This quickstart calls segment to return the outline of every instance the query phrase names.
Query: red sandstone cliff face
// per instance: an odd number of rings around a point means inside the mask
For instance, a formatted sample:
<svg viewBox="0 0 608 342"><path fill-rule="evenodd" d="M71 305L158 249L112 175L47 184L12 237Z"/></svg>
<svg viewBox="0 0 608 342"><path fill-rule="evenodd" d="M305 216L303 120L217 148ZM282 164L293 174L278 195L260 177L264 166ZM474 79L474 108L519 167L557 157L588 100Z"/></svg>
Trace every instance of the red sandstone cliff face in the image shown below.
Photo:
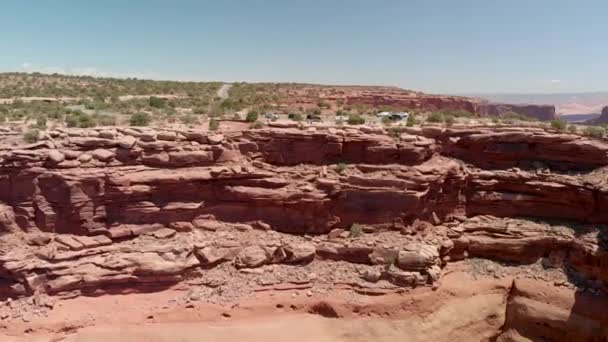
<svg viewBox="0 0 608 342"><path fill-rule="evenodd" d="M445 128L429 126L411 129L394 138L379 128L260 129L223 135L189 131L156 131L148 129L111 129L51 131L43 142L0 151L0 238L25 235L20 245L0 244L0 297L28 296L37 293L60 294L72 291L95 294L109 287L131 287L172 284L198 277L217 267L248 269L271 265L302 265L317 275L319 262L337 268L356 263L361 276L348 267L341 274L366 280L357 288L375 292L377 282L389 289L436 285L447 262L474 257L529 264L541 260L579 272L585 278L608 284L606 230L598 224L608 224L608 186L603 175L608 165L608 143L575 135L559 134L531 128ZM572 220L585 227L534 222L528 218ZM349 227L360 224L364 236L349 238ZM509 318L514 328L524 329L520 320Z"/></svg>

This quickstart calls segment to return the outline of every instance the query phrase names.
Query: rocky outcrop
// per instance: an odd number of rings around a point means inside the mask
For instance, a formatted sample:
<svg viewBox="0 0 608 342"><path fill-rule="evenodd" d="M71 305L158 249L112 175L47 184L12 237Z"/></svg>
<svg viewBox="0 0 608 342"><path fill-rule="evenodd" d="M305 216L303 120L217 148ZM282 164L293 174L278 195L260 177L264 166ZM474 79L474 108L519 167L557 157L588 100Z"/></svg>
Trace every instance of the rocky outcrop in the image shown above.
<svg viewBox="0 0 608 342"><path fill-rule="evenodd" d="M557 118L555 106L551 105L520 104L503 104L482 102L478 107L477 112L482 115L493 116L500 116L509 113L515 113L537 119L543 121L549 121Z"/></svg>
<svg viewBox="0 0 608 342"><path fill-rule="evenodd" d="M601 114L598 118L590 120L586 123L590 124L594 124L596 125L607 124L608 122L608 106L607 106L603 108Z"/></svg>
<svg viewBox="0 0 608 342"><path fill-rule="evenodd" d="M161 288L216 272L260 275L259 286L276 286L285 279L268 280L266 270L294 265L310 271L290 282L298 286L311 283L324 264L345 269L334 278L327 276L325 282L342 282L367 293L405 287L438 286L446 264L469 258L483 258L521 264L538 263L568 270L597 283L597 288L608 282L606 240L603 224L608 223L608 191L602 174L608 164L608 145L602 141L530 128L448 128L428 126L388 134L381 128L333 128L310 130L269 128L221 135L189 131L158 132L147 129L130 129L49 132L50 140L0 151L0 231L0 297L16 297L44 293L58 296L68 293L92 294L130 289ZM567 225L530 220L570 220ZM583 230L571 222L589 224ZM529 217L519 221L510 217Z"/></svg>

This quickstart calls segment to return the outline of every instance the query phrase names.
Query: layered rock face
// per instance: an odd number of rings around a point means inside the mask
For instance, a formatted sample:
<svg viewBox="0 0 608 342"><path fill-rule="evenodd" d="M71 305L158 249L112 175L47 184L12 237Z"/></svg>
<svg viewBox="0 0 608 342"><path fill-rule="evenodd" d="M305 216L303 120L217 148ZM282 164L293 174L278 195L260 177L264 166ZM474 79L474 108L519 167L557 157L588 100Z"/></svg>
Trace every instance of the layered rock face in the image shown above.
<svg viewBox="0 0 608 342"><path fill-rule="evenodd" d="M244 270L297 265L308 271L290 280L294 286L314 282L346 283L364 293L395 291L404 287L438 286L445 264L472 257L526 264L538 262L572 271L601 288L608 283L606 237L608 190L604 172L608 162L608 144L575 135L559 134L531 128L445 128L430 126L390 134L379 128L258 129L224 135L204 132L139 129L60 130L48 132L43 142L2 149L0 166L0 297L18 297L44 293L53 295L69 293L93 294L128 288L158 288L200 277L216 287L208 273L219 269ZM285 280L278 275L256 279L260 287L280 287ZM506 316L516 334L531 335L517 318ZM323 275L329 264L334 272Z"/></svg>

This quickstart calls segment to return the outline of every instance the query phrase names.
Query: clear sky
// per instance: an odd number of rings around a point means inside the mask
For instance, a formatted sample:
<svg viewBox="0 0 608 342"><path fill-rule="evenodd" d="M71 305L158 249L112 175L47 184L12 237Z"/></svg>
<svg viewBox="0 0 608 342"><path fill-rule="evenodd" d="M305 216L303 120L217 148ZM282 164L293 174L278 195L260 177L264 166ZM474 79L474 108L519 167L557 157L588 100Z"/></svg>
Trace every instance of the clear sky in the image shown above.
<svg viewBox="0 0 608 342"><path fill-rule="evenodd" d="M381 84L439 93L517 92L564 92L608 90L608 0L375 0L27 0L4 0L0 5L0 71L38 71L185 80L260 81L283 81L340 84Z"/></svg>

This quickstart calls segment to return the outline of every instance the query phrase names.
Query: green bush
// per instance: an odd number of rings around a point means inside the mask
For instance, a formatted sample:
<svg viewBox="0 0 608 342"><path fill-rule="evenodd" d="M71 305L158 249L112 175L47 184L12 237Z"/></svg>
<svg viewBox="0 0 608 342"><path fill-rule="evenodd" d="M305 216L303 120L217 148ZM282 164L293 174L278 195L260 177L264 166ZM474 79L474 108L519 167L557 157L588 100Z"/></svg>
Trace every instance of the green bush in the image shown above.
<svg viewBox="0 0 608 342"><path fill-rule="evenodd" d="M443 113L439 112L433 112L428 116L426 121L432 123L440 123L444 121L444 118Z"/></svg>
<svg viewBox="0 0 608 342"><path fill-rule="evenodd" d="M253 129L259 129L264 128L265 124L260 121L256 121L252 123L250 127Z"/></svg>
<svg viewBox="0 0 608 342"><path fill-rule="evenodd" d="M151 116L147 113L143 112L139 112L132 115L131 116L130 121L130 125L133 126L148 126L151 121Z"/></svg>
<svg viewBox="0 0 608 342"><path fill-rule="evenodd" d="M298 121L298 122L303 120L303 116L299 113L292 113L288 114L288 116L289 119L294 121Z"/></svg>
<svg viewBox="0 0 608 342"><path fill-rule="evenodd" d="M589 126L584 129L583 134L583 135L594 138L599 139L603 138L605 131L603 128L595 126Z"/></svg>
<svg viewBox="0 0 608 342"><path fill-rule="evenodd" d="M510 111L503 113L501 116L506 119L524 121L534 121L537 119L528 116L511 111Z"/></svg>
<svg viewBox="0 0 608 342"><path fill-rule="evenodd" d="M72 112L66 116L65 121L67 127L73 127L88 128L93 127L96 125L95 121L91 115L81 112Z"/></svg>
<svg viewBox="0 0 608 342"><path fill-rule="evenodd" d="M564 121L559 119L555 119L557 120L552 120L551 123L550 122L552 128L557 130L559 131L563 131L566 129L567 125L568 124Z"/></svg>
<svg viewBox="0 0 608 342"><path fill-rule="evenodd" d="M38 129L42 129L42 130L47 128L47 117L45 116L38 116L36 120L36 128Z"/></svg>
<svg viewBox="0 0 608 342"><path fill-rule="evenodd" d="M246 117L246 121L252 123L257 121L258 120L259 114L257 111L249 111Z"/></svg>
<svg viewBox="0 0 608 342"><path fill-rule="evenodd" d="M347 121L349 125L360 125L365 124L365 120L360 114L356 114L356 113L354 114L350 114Z"/></svg>
<svg viewBox="0 0 608 342"><path fill-rule="evenodd" d="M353 223L350 228L350 236L351 238L355 238L361 235L362 233L362 226L357 223Z"/></svg>
<svg viewBox="0 0 608 342"><path fill-rule="evenodd" d="M103 126L114 126L117 124L117 120L116 116L112 115L97 115L93 117L96 121L98 125Z"/></svg>
<svg viewBox="0 0 608 342"><path fill-rule="evenodd" d="M180 117L181 122L186 125L191 125L197 123L198 123L198 118L195 116L191 114L187 115L185 115Z"/></svg>
<svg viewBox="0 0 608 342"><path fill-rule="evenodd" d="M335 170L338 174L342 174L347 168L347 165L344 163L338 163L335 168Z"/></svg>
<svg viewBox="0 0 608 342"><path fill-rule="evenodd" d="M166 103L164 99L153 96L151 96L148 102L149 106L160 109L165 107Z"/></svg>
<svg viewBox="0 0 608 342"><path fill-rule="evenodd" d="M445 116L444 119L446 126L451 127L455 122L455 118L453 116L449 115L447 116Z"/></svg>
<svg viewBox="0 0 608 342"><path fill-rule="evenodd" d="M416 121L415 117L413 113L410 113L407 120L406 125L408 127L413 127Z"/></svg>
<svg viewBox="0 0 608 342"><path fill-rule="evenodd" d="M24 133L23 138L27 143L34 143L38 141L39 133L39 131L35 129L31 130L29 130Z"/></svg>
<svg viewBox="0 0 608 342"><path fill-rule="evenodd" d="M217 131L219 128L220 123L219 121L215 119L211 119L209 122L209 130L212 131Z"/></svg>
<svg viewBox="0 0 608 342"><path fill-rule="evenodd" d="M568 127L568 131L571 133L576 134L577 132L577 127L574 125L569 125Z"/></svg>

